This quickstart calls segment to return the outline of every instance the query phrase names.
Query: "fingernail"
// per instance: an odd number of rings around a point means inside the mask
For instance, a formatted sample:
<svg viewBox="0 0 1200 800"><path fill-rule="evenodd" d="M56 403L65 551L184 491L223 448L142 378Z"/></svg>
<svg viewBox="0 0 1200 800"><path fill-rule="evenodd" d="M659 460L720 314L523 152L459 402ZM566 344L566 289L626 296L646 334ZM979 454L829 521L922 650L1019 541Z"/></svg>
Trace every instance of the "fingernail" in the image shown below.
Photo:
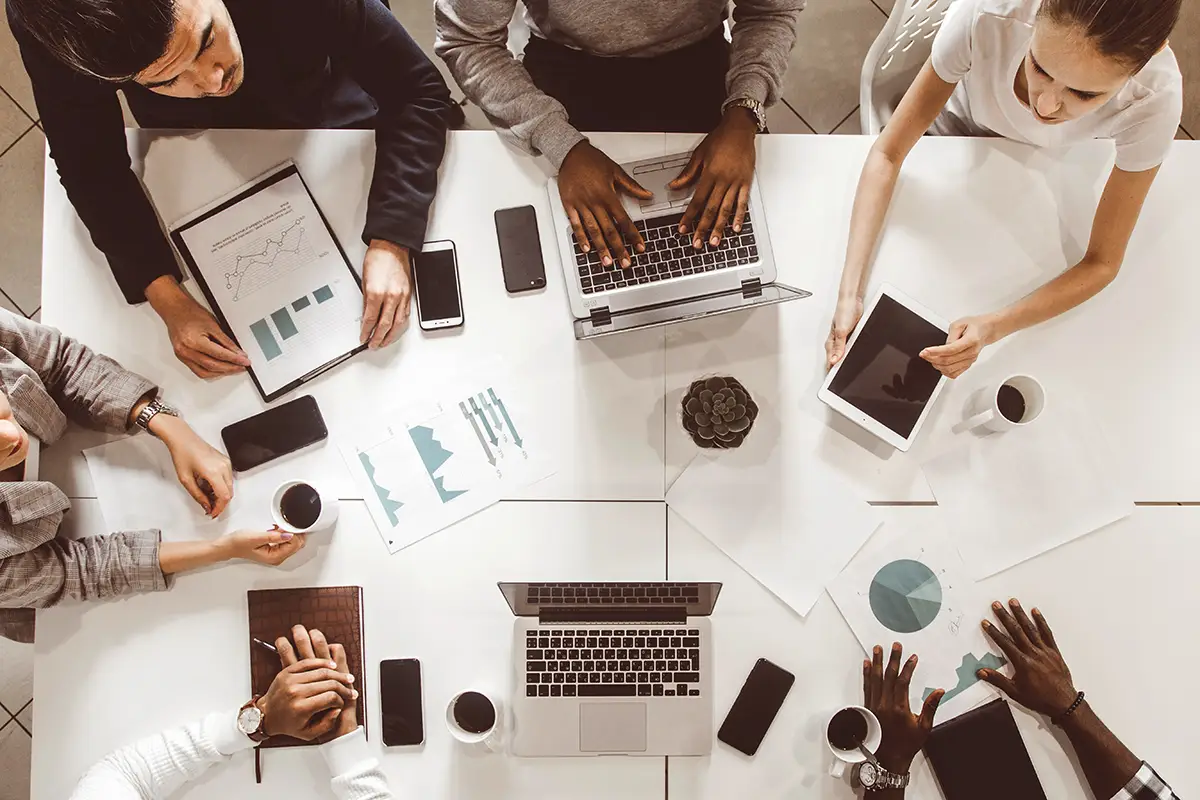
<svg viewBox="0 0 1200 800"><path fill-rule="evenodd" d="M715 236L710 239L710 244L713 246L718 246L719 244L719 238Z"/></svg>
<svg viewBox="0 0 1200 800"><path fill-rule="evenodd" d="M627 268L631 265L631 263L630 259L626 258L622 260L622 267Z"/></svg>
<svg viewBox="0 0 1200 800"><path fill-rule="evenodd" d="M636 249L640 252L645 252L645 245L643 244L638 244Z"/></svg>
<svg viewBox="0 0 1200 800"><path fill-rule="evenodd" d="M359 692L356 690L352 690L352 698L356 700L359 696Z"/></svg>
<svg viewBox="0 0 1200 800"><path fill-rule="evenodd" d="M876 654L882 654L882 647L877 645L876 645L873 652Z"/></svg>
<svg viewBox="0 0 1200 800"><path fill-rule="evenodd" d="M979 679L983 680L986 674L986 671L982 669L981 669L977 671L976 676Z"/></svg>
<svg viewBox="0 0 1200 800"><path fill-rule="evenodd" d="M993 609L998 610L1002 610L1002 604L998 601L997 601L992 604Z"/></svg>
<svg viewBox="0 0 1200 800"><path fill-rule="evenodd" d="M693 245L695 249L700 249L702 245L702 241L698 238L693 239Z"/></svg>
<svg viewBox="0 0 1200 800"><path fill-rule="evenodd" d="M293 538L293 534L289 532L281 532L281 538L285 540L289 540Z"/></svg>
<svg viewBox="0 0 1200 800"><path fill-rule="evenodd" d="M608 256L604 256L602 259L602 263L606 266L611 266L612 262L611 258Z"/></svg>
<svg viewBox="0 0 1200 800"><path fill-rule="evenodd" d="M333 661L326 662L330 668L336 668L337 664Z"/></svg>
<svg viewBox="0 0 1200 800"><path fill-rule="evenodd" d="M682 224L680 224L678 228L678 233L682 234L686 232L686 227Z"/></svg>
<svg viewBox="0 0 1200 800"><path fill-rule="evenodd" d="M355 680L355 676L351 674L347 674L347 681L352 684Z"/></svg>
<svg viewBox="0 0 1200 800"><path fill-rule="evenodd" d="M989 628L990 624L987 620L983 620L981 624L983 628Z"/></svg>
<svg viewBox="0 0 1200 800"><path fill-rule="evenodd" d="M733 231L740 233L741 229L741 225L740 224L736 224L733 229L735 230Z"/></svg>
<svg viewBox="0 0 1200 800"><path fill-rule="evenodd" d="M333 715L335 717L339 717L342 712L342 709L335 709Z"/></svg>
<svg viewBox="0 0 1200 800"><path fill-rule="evenodd" d="M1041 614L1040 610L1036 607L1032 608L1032 613L1036 615L1040 616Z"/></svg>
<svg viewBox="0 0 1200 800"><path fill-rule="evenodd" d="M1012 606L1016 607L1020 607L1020 605L1019 601L1015 598L1011 598L1009 602Z"/></svg>
<svg viewBox="0 0 1200 800"><path fill-rule="evenodd" d="M585 243L581 245L581 249L585 252L589 252L590 250L590 245L589 245Z"/></svg>
<svg viewBox="0 0 1200 800"><path fill-rule="evenodd" d="M917 654L916 656L915 654L910 657L910 661L914 664L916 664L918 660Z"/></svg>

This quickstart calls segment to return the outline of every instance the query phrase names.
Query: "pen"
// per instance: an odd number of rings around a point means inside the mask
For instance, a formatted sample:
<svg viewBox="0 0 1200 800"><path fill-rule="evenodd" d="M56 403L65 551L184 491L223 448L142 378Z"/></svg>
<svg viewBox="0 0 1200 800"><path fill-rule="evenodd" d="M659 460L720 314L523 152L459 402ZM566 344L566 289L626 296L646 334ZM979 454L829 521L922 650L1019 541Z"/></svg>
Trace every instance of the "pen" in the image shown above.
<svg viewBox="0 0 1200 800"><path fill-rule="evenodd" d="M277 649L272 645L262 640L252 636L252 642L264 648L277 655L278 655Z"/></svg>

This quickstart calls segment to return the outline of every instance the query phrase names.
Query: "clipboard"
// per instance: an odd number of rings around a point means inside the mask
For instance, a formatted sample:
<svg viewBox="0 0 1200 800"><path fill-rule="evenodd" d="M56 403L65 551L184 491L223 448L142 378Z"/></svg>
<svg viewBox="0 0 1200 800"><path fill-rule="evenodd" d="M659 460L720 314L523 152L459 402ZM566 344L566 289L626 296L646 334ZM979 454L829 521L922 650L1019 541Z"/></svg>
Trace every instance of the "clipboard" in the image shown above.
<svg viewBox="0 0 1200 800"><path fill-rule="evenodd" d="M366 349L355 334L351 343L348 330L361 328L362 282L293 161L285 161L223 197L181 219L169 228L169 237L187 271L197 283L222 329L251 356L250 376L262 399L269 404ZM309 309L308 318L336 319L336 336L331 340L351 345L336 352L322 352L323 331L310 334L295 321ZM316 287L288 286L282 278L269 277L280 261L308 277L320 270L339 274ZM255 294L254 307L275 307L273 311L248 314L259 318L250 325L235 324L234 313L221 302L248 300ZM298 209L285 201L292 214L278 208L265 218L255 218L257 207L278 199L272 195L287 186ZM318 363L307 364L302 373L282 381L279 376L286 366L269 363L280 358L309 361L315 348ZM209 275L189 235L214 237L244 222L234 233L214 242L203 256ZM213 269L221 270L220 261L234 272L225 272L223 291L213 291ZM229 210L245 204L247 217L223 217ZM333 311L317 311L336 296L341 315ZM359 317L346 317L352 304ZM349 282L339 270L337 262L345 269ZM248 277L252 284L242 297ZM335 293L331 287L336 284L342 289ZM319 252L313 252L313 239Z"/></svg>

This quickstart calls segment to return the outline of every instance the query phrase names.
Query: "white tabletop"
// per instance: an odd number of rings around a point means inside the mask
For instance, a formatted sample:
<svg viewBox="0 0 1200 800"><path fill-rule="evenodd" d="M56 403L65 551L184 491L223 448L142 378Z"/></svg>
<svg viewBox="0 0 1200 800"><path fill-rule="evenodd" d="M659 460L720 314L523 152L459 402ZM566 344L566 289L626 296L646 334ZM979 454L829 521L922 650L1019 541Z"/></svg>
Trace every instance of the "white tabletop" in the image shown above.
<svg viewBox="0 0 1200 800"><path fill-rule="evenodd" d="M371 752L378 756L398 798L662 798L664 759L525 759L467 755L458 749L444 723L446 705L456 693L473 687L508 693L514 619L495 582L544 581L662 580L665 575L665 515L657 503L505 502L391 558L381 558L381 546L364 505L346 502L334 532L324 542L315 534L297 562L275 571L253 565L228 566L181 577L169 592L106 603L66 606L39 613L35 663L36 725L32 772L32 797L65 798L84 771L113 747L221 709L237 709L249 696L246 590L260 588L349 584L363 586L366 652L368 702ZM380 739L378 661L411 656L422 661L427 743L421 748L384 748ZM264 753L264 797L328 798L327 770L311 750ZM255 791L252 758L242 754L190 785L181 798L245 798ZM99 517L95 501L76 501L74 528L85 529Z"/></svg>
<svg viewBox="0 0 1200 800"><path fill-rule="evenodd" d="M1192 768L1195 703L1187 696L1186 670L1200 658L1200 639L1190 634L1186 609L1200 608L1200 585L1193 579L1194 565L1200 557L1200 507L1140 507L1132 517L981 583L989 602L1015 596L1045 612L1077 684L1106 723L1136 753L1154 765L1182 798L1200 793L1200 781ZM674 512L667 523L670 580L715 580L725 582L712 620L717 671L715 705L718 721L723 718L756 660L763 656L797 675L794 686L754 760L718 742L707 759L669 758L670 797L699 800L735 797L849 800L855 796L848 784L828 777L831 756L822 740L822 728L833 710L862 701L861 663L865 653L827 593L804 621L730 561ZM1059 800L1091 799L1064 746L1041 718L1014 707L1015 716L1047 796ZM917 530L943 524L938 507L881 508L885 521ZM919 756L913 774L912 800L934 800L941 797L927 763ZM991 612L987 607L979 609L980 621Z"/></svg>

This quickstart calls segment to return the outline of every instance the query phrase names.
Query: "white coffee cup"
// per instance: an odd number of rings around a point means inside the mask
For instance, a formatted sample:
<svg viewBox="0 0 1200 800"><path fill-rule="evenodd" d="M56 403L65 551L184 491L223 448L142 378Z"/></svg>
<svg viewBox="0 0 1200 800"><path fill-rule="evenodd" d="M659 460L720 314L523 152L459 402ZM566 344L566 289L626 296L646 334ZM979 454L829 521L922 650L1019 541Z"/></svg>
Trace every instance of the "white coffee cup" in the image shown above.
<svg viewBox="0 0 1200 800"><path fill-rule="evenodd" d="M863 706L849 706L839 710L830 716L824 729L824 737L828 748L834 757L830 770L830 774L837 779L843 777L847 766L861 763L867 760L865 755L858 749L847 751L837 748L829 741L828 730L829 724L833 718L843 711L855 711L862 715L867 723L867 736L862 745L869 751L875 753L878 749L882 740L882 733L881 726L876 716Z"/></svg>
<svg viewBox="0 0 1200 800"><path fill-rule="evenodd" d="M452 735L460 742L471 747L482 748L495 752L501 752L503 747L503 707L493 694L477 689L462 691L450 700L446 713L446 724ZM458 703L465 695L479 695L490 703L494 712L493 724L485 731L470 731L459 724L455 711Z"/></svg>
<svg viewBox="0 0 1200 800"><path fill-rule="evenodd" d="M996 432L1003 432L1028 425L1040 416L1045 407L1046 399L1045 389L1037 379L1027 375L1012 375L994 386L990 386L980 391L976 396L972 404L976 411L972 416L954 426L953 433L980 428ZM1001 391L1015 391L1020 395L1024 410L1016 421L1005 415L1001 403Z"/></svg>
<svg viewBox="0 0 1200 800"><path fill-rule="evenodd" d="M322 531L332 527L339 516L339 504L337 499L325 489L309 481L293 480L282 483L274 493L271 505L273 521L282 530L292 533L310 533ZM308 527L299 527L285 518L281 507L284 495L295 486L307 486L317 493L320 509L317 519Z"/></svg>

